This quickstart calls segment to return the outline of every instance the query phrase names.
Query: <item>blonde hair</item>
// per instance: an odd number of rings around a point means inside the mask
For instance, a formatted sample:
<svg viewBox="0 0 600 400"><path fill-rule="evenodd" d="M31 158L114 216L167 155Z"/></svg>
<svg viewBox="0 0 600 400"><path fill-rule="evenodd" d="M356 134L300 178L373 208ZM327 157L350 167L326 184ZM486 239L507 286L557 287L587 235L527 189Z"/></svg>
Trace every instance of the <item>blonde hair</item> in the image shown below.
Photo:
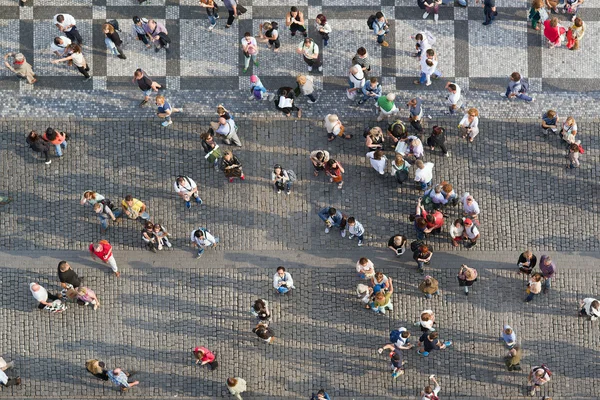
<svg viewBox="0 0 600 400"><path fill-rule="evenodd" d="M396 153L395 158L395 164L397 165L404 164L404 159L402 155L398 153Z"/></svg>
<svg viewBox="0 0 600 400"><path fill-rule="evenodd" d="M574 117L570 116L566 119L566 123L570 124L571 125L575 123L575 121Z"/></svg>
<svg viewBox="0 0 600 400"><path fill-rule="evenodd" d="M102 25L102 28L103 32L108 31L109 34L111 34L115 32L115 31L114 27L110 24L108 23L106 23Z"/></svg>
<svg viewBox="0 0 600 400"><path fill-rule="evenodd" d="M221 104L217 106L217 112L220 116L221 115L225 113L229 111Z"/></svg>
<svg viewBox="0 0 600 400"><path fill-rule="evenodd" d="M339 121L339 119L337 115L335 114L330 114L328 117L329 122L333 123Z"/></svg>
<svg viewBox="0 0 600 400"><path fill-rule="evenodd" d="M300 85L305 85L307 81L307 79L305 75L298 75L297 78L297 83Z"/></svg>
<svg viewBox="0 0 600 400"><path fill-rule="evenodd" d="M160 101L164 102L165 100L165 99L164 95L157 95L155 99L157 100L155 101Z"/></svg>
<svg viewBox="0 0 600 400"><path fill-rule="evenodd" d="M475 108L470 108L467 112L467 114L474 117L478 117L479 115L479 111Z"/></svg>

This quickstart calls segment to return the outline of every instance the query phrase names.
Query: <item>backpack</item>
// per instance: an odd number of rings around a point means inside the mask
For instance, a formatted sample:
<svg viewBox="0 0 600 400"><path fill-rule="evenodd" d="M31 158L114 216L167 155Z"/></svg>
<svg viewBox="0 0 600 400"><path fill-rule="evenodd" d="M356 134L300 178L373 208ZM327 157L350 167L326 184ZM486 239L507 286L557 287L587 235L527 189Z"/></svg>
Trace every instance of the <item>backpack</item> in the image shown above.
<svg viewBox="0 0 600 400"><path fill-rule="evenodd" d="M401 336L401 332L398 330L394 330L390 332L389 340L390 338L390 343L394 344L399 340Z"/></svg>
<svg viewBox="0 0 600 400"><path fill-rule="evenodd" d="M401 185L409 179L409 175L407 171L405 170L398 170L397 172L396 170L395 176L397 183Z"/></svg>
<svg viewBox="0 0 600 400"><path fill-rule="evenodd" d="M526 82L522 80L520 81L521 87L521 91L520 89L519 93L527 93L529 89L529 84Z"/></svg>
<svg viewBox="0 0 600 400"><path fill-rule="evenodd" d="M116 31L121 32L118 21L114 19L110 20L108 20L107 23L111 25L115 30Z"/></svg>
<svg viewBox="0 0 600 400"><path fill-rule="evenodd" d="M367 24L370 30L373 30L373 24L376 20L377 19L375 15L373 14L368 17Z"/></svg>
<svg viewBox="0 0 600 400"><path fill-rule="evenodd" d="M411 241L410 248L412 252L414 252L418 251L421 246L425 245L425 242L421 240L416 240L412 242Z"/></svg>
<svg viewBox="0 0 600 400"><path fill-rule="evenodd" d="M287 170L288 177L290 181L291 182L295 182L297 179L297 177L294 171L292 170Z"/></svg>
<svg viewBox="0 0 600 400"><path fill-rule="evenodd" d="M111 211L116 210L117 208L110 200L105 198L106 199L104 199L98 202L100 203L104 206L108 206L109 209L111 209Z"/></svg>
<svg viewBox="0 0 600 400"><path fill-rule="evenodd" d="M538 367L533 370L534 374L537 370L542 369L543 369L546 374L551 378L552 377L552 373L550 369L544 364L540 364L542 365Z"/></svg>

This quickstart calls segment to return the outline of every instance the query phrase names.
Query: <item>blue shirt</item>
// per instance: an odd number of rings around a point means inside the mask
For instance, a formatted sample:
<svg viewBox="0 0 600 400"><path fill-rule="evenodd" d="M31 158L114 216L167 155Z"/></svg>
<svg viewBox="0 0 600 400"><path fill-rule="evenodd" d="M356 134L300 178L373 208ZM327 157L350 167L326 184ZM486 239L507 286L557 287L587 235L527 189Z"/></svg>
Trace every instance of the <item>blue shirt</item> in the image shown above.
<svg viewBox="0 0 600 400"><path fill-rule="evenodd" d="M543 121L548 125L556 125L557 122L557 118L556 117L552 118L548 117L547 113L542 116Z"/></svg>
<svg viewBox="0 0 600 400"><path fill-rule="evenodd" d="M416 104L413 108L412 105L409 109L410 115L412 117L418 116L420 115L422 111L421 109L422 101L420 98L416 98Z"/></svg>
<svg viewBox="0 0 600 400"><path fill-rule="evenodd" d="M385 19L384 17L384 22L381 22L376 19L375 20L372 25L373 30L375 35L383 35L385 32L384 27L385 23Z"/></svg>
<svg viewBox="0 0 600 400"><path fill-rule="evenodd" d="M368 82L362 87L362 91L364 95L367 95L371 93L375 94L377 98L378 97L382 95L382 89L380 84L378 83L375 87L375 88L372 87L370 82Z"/></svg>
<svg viewBox="0 0 600 400"><path fill-rule="evenodd" d="M165 102L162 106L158 106L158 112L161 113L166 113L167 110L171 110L171 106L166 100Z"/></svg>
<svg viewBox="0 0 600 400"><path fill-rule="evenodd" d="M128 382L128 379L125 373L122 370L119 374L115 375L112 370L107 372L107 374L109 378L114 384L119 385L126 388L129 388L130 386Z"/></svg>

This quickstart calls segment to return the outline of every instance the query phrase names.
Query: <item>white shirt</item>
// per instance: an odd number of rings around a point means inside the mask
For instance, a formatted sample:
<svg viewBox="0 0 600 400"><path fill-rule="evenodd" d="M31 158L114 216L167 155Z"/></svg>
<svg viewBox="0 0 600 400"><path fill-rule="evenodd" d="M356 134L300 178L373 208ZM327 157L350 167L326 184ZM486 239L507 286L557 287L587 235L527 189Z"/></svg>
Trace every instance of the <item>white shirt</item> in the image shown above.
<svg viewBox="0 0 600 400"><path fill-rule="evenodd" d="M373 276L375 273L374 269L374 265L371 260L368 260L366 266L362 266L360 263L360 259L356 265L356 269L357 273L362 273L366 275L367 276Z"/></svg>
<svg viewBox="0 0 600 400"><path fill-rule="evenodd" d="M441 389L442 388L438 385L436 385L434 389L432 394L436 394L434 395L437 396ZM431 394L429 395L423 395L421 399L422 400L430 400L431 398Z"/></svg>
<svg viewBox="0 0 600 400"><path fill-rule="evenodd" d="M351 71L349 74L349 78L352 84L353 88L362 88L365 84L365 80L364 73L361 66L357 64L353 66L358 69L358 72L354 75Z"/></svg>
<svg viewBox="0 0 600 400"><path fill-rule="evenodd" d="M6 385L8 382L8 376L3 372L5 371L0 370L0 382L4 385Z"/></svg>
<svg viewBox="0 0 600 400"><path fill-rule="evenodd" d="M227 119L225 124L224 125L220 125L218 129L215 132L224 136L228 136L230 133L235 132L235 124L234 120L232 118L228 119Z"/></svg>
<svg viewBox="0 0 600 400"><path fill-rule="evenodd" d="M462 225L458 227L457 227L454 225L453 224L450 228L450 234L451 238L462 237L464 231L464 227Z"/></svg>
<svg viewBox="0 0 600 400"><path fill-rule="evenodd" d="M476 224L472 224L471 227L465 227L464 231L469 239L473 239L477 237L479 234L478 228L474 225Z"/></svg>
<svg viewBox="0 0 600 400"><path fill-rule="evenodd" d="M456 93L450 93L450 95L448 97L448 102L453 105L457 105L461 97L461 90L459 86L455 83L454 84L456 87Z"/></svg>
<svg viewBox="0 0 600 400"><path fill-rule="evenodd" d="M426 63L427 59L426 58L421 60L421 72L426 74L428 84L430 81L430 77L436 70L438 62L432 59L430 59L432 62L432 66L427 65Z"/></svg>
<svg viewBox="0 0 600 400"><path fill-rule="evenodd" d="M384 156L379 160L374 159L374 155L375 151L373 151L366 154L366 157L368 157L372 166L379 174L384 175L385 173L387 158Z"/></svg>
<svg viewBox="0 0 600 400"><path fill-rule="evenodd" d="M405 346L409 339L410 338L404 338L400 335L398 340L394 343L396 347L400 347ZM406 331L407 331L407 329L403 327L402 327L398 329L398 330L401 334Z"/></svg>
<svg viewBox="0 0 600 400"><path fill-rule="evenodd" d="M71 55L73 63L74 64L79 67L83 67L85 63L85 61L84 57L82 53L73 53Z"/></svg>
<svg viewBox="0 0 600 400"><path fill-rule="evenodd" d="M473 198L473 200L469 206L467 203L467 197L471 194L467 193L465 193L462 199L464 212L470 215L477 215L481 212L480 211L478 204Z"/></svg>
<svg viewBox="0 0 600 400"><path fill-rule="evenodd" d="M341 127L341 123L339 120L333 123L332 124L329 120L329 116L332 114L327 114L324 121L325 122L325 126L328 133L332 133L335 135L339 135L339 134Z"/></svg>
<svg viewBox="0 0 600 400"><path fill-rule="evenodd" d="M33 288L34 283L30 283L30 290L34 298L39 302L46 302L48 298L48 294L46 289L40 285L38 286L40 287L38 291L33 291L32 286Z"/></svg>
<svg viewBox="0 0 600 400"><path fill-rule="evenodd" d="M359 236L363 235L364 233L364 228L360 222L356 221L355 220L355 224L352 226L348 224L349 233L352 235Z"/></svg>
<svg viewBox="0 0 600 400"><path fill-rule="evenodd" d="M471 122L469 126L469 120L468 122L469 115L467 114L465 114L459 124L460 126L468 128L477 128L479 119L478 117L474 117L472 122Z"/></svg>
<svg viewBox="0 0 600 400"><path fill-rule="evenodd" d="M276 290L280 287L279 283L282 282L286 282L287 284L286 286L289 288L293 288L293 280L291 274L288 272L284 272L284 278L280 277L278 273L275 274L273 280L273 285Z"/></svg>
<svg viewBox="0 0 600 400"><path fill-rule="evenodd" d="M191 194L192 192L197 186L194 180L188 177L184 177L183 182L179 185L177 181L175 181L174 186L175 191L178 193Z"/></svg>
<svg viewBox="0 0 600 400"><path fill-rule="evenodd" d="M434 164L430 162L426 162L425 164L424 162L424 167L421 169L416 169L415 174L415 178L413 179L417 182L420 182L427 183L431 181L433 177L433 170Z"/></svg>
<svg viewBox="0 0 600 400"><path fill-rule="evenodd" d="M587 315L590 316L592 321L597 319L600 318L600 310L594 309L591 306L592 302L596 301L596 299L592 298L586 298L583 300L584 304L584 308L586 312Z"/></svg>
<svg viewBox="0 0 600 400"><path fill-rule="evenodd" d="M62 47L55 44L53 40L50 47L52 51L54 51L58 52L62 54L67 46L71 44L72 42L70 39L65 36L59 36L60 38L63 42Z"/></svg>
<svg viewBox="0 0 600 400"><path fill-rule="evenodd" d="M247 52L250 54L255 54L258 52L258 48L256 39L253 37L250 38L250 40L247 40L244 36L241 40L242 47L243 46L248 46L252 45L254 48L254 50Z"/></svg>
<svg viewBox="0 0 600 400"><path fill-rule="evenodd" d="M195 243L199 246L206 247L216 244L216 240L212 234L205 230L204 233L204 237L203 239L195 237L194 234L197 230L193 230L190 237L191 241L191 242Z"/></svg>
<svg viewBox="0 0 600 400"><path fill-rule="evenodd" d="M433 203L438 204L446 204L449 202L448 201L444 196L442 193L437 193L433 190L432 190L429 195L432 200Z"/></svg>
<svg viewBox="0 0 600 400"><path fill-rule="evenodd" d="M420 322L421 326L425 328L430 329L433 327L434 322L433 318L431 318L427 321L420 320ZM427 313L428 314L432 316L434 315L433 311L431 310L424 310L421 314Z"/></svg>
<svg viewBox="0 0 600 400"><path fill-rule="evenodd" d="M63 32L68 32L72 29L71 28L65 29L64 28L70 25L76 25L76 21L72 15L66 14L62 13L64 14L58 14L54 16L53 21L54 25L59 25L63 28ZM57 16L59 15L63 15L64 19L62 23L57 22Z"/></svg>

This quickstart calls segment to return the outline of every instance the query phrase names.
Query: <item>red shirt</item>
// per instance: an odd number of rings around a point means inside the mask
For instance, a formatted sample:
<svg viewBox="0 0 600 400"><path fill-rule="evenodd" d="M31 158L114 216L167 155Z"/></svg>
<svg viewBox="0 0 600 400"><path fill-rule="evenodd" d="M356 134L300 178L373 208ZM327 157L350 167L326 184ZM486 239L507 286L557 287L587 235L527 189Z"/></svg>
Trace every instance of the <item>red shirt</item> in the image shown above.
<svg viewBox="0 0 600 400"><path fill-rule="evenodd" d="M193 350L196 355L200 350L205 353L204 354L201 360L203 362L213 362L215 359L215 355L211 351L204 347L197 347Z"/></svg>
<svg viewBox="0 0 600 400"><path fill-rule="evenodd" d="M102 261L107 262L108 260L112 255L112 247L106 240L102 240L98 243L102 246L102 250L100 252L96 252L93 244L90 244L89 249L89 251L96 255L96 256L102 260Z"/></svg>
<svg viewBox="0 0 600 400"><path fill-rule="evenodd" d="M566 29L560 25L556 27L551 27L550 24L550 20L546 20L545 22L544 20L544 34L547 39L552 43L554 44L558 42L561 35L565 33Z"/></svg>
<svg viewBox="0 0 600 400"><path fill-rule="evenodd" d="M65 141L65 139L66 139L64 134L59 132L54 140L50 141L48 138L46 133L43 134L42 138L50 143L54 145L59 145Z"/></svg>
<svg viewBox="0 0 600 400"><path fill-rule="evenodd" d="M432 214L435 220L434 223L431 223L427 222L427 227L428 229L433 228L435 228L434 229L443 227L444 222L444 218L442 213L438 211L434 211L433 214ZM421 214L423 218L427 219L426 218L428 214L426 210L422 210Z"/></svg>

